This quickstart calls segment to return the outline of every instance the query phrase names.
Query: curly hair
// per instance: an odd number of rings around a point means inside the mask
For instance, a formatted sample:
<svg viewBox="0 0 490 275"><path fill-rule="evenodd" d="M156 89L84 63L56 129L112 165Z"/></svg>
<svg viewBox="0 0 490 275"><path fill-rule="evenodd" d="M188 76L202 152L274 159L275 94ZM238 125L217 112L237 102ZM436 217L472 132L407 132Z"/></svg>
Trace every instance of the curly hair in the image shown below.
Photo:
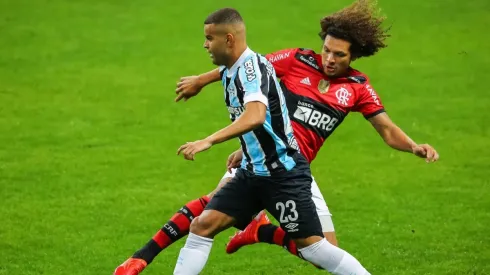
<svg viewBox="0 0 490 275"><path fill-rule="evenodd" d="M387 17L379 15L379 10L376 6L376 1L364 0L358 0L345 8L321 19L320 23L321 27L320 37L324 40L328 35L345 40L351 43L350 51L353 59L364 57L372 56L381 49L387 47L385 41L390 35L388 34L389 28L383 29L382 24Z"/></svg>

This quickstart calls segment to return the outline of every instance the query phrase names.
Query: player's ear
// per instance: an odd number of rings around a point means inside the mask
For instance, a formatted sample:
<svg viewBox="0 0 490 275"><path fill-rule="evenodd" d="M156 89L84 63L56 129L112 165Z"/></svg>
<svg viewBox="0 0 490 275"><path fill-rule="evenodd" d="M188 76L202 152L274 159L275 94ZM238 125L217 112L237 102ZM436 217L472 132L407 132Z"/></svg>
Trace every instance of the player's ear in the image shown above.
<svg viewBox="0 0 490 275"><path fill-rule="evenodd" d="M234 44L235 40L235 38L233 34L229 33L227 33L226 36L226 42L227 46L232 46Z"/></svg>

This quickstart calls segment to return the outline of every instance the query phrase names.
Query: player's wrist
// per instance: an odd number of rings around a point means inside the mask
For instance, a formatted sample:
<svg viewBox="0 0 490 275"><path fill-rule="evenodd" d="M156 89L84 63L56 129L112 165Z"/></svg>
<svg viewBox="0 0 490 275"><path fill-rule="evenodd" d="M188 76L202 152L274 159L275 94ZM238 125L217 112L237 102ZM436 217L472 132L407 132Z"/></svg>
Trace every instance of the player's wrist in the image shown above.
<svg viewBox="0 0 490 275"><path fill-rule="evenodd" d="M418 146L419 145L415 143L411 143L413 144L410 144L410 151L413 155L414 154L416 153L416 149Z"/></svg>
<svg viewBox="0 0 490 275"><path fill-rule="evenodd" d="M197 83L200 89L204 88L207 85L211 83L211 81L207 73L202 74L198 75L197 79Z"/></svg>
<svg viewBox="0 0 490 275"><path fill-rule="evenodd" d="M214 135L210 135L212 136L207 136L209 137L205 138L205 141L211 144L211 146L215 145L217 141L216 142L216 138L214 138Z"/></svg>
<svg viewBox="0 0 490 275"><path fill-rule="evenodd" d="M197 76L197 84L199 88L203 88L206 84L205 83L204 77L205 78L204 74L201 74Z"/></svg>

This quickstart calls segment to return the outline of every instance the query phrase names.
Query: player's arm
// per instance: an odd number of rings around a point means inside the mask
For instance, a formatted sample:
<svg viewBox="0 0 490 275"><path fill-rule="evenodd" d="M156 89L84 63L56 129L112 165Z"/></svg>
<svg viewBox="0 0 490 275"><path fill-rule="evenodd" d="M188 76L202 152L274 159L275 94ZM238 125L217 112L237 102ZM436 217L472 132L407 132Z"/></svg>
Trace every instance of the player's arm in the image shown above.
<svg viewBox="0 0 490 275"><path fill-rule="evenodd" d="M181 77L177 85L176 92L177 96L175 100L177 102L183 99L186 101L190 98L197 95L204 87L221 79L220 69L218 68L213 70L196 76L191 76ZM286 49L268 54L265 56L272 64L276 72L277 77L281 78L289 72L290 65L298 49Z"/></svg>
<svg viewBox="0 0 490 275"><path fill-rule="evenodd" d="M186 160L194 160L194 155L198 153L206 150L213 146L213 145L221 143L244 134L253 130L260 126L264 123L266 115L266 106L264 103L257 101L247 102L245 106L245 110L239 118L235 120L232 124L218 131L204 139L193 142L190 142L185 144L179 148L177 154L183 153Z"/></svg>
<svg viewBox="0 0 490 275"><path fill-rule="evenodd" d="M217 81L221 79L220 69L218 68L213 70L196 76L191 76L181 77L177 85L176 92L177 96L175 100L176 102L182 99L186 101L190 98L198 94L205 86Z"/></svg>
<svg viewBox="0 0 490 275"><path fill-rule="evenodd" d="M397 150L408 152L412 153L421 158L425 158L427 162L432 162L438 160L439 156L435 149L431 146L427 144L417 144L402 130L393 122L385 112L382 112L368 119L372 125L383 139L387 145Z"/></svg>
<svg viewBox="0 0 490 275"><path fill-rule="evenodd" d="M268 72L261 69L252 59L245 62L246 70L242 68L238 70L237 74L238 80L243 88L244 95L243 100L244 111L232 124L222 129L202 140L186 144L180 147L177 154L183 153L185 158L189 160L193 160L195 154L208 149L215 144L221 143L249 132L264 124L266 118L266 114L268 103L268 87L267 83L262 83L262 75Z"/></svg>
<svg viewBox="0 0 490 275"><path fill-rule="evenodd" d="M262 103L257 101L246 103L245 110L239 118L235 120L232 124L226 127L206 138L212 145L217 144L239 136L251 131L255 129L264 124L266 116L266 105Z"/></svg>
<svg viewBox="0 0 490 275"><path fill-rule="evenodd" d="M386 113L377 93L367 82L359 91L359 97L355 109L363 114L377 131L387 145L397 150L412 153L421 158L425 158L427 162L432 162L438 160L439 156L435 149L431 146L427 144L417 144L403 131L394 123Z"/></svg>
<svg viewBox="0 0 490 275"><path fill-rule="evenodd" d="M412 152L417 145L414 141L399 128L389 117L385 112L384 112L368 119L369 121L383 139L387 145L395 149L402 151L408 152Z"/></svg>

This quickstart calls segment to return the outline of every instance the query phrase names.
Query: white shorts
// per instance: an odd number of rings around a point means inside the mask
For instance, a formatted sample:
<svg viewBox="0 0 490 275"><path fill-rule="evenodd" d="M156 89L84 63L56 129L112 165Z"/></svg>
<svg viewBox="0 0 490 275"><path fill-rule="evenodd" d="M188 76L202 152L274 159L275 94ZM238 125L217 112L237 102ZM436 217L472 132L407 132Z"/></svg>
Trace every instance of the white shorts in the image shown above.
<svg viewBox="0 0 490 275"><path fill-rule="evenodd" d="M332 219L332 214L331 214L324 198L313 176L312 178L313 180L311 185L312 199L316 207L317 213L319 217L322 227L322 232L335 232ZM227 171L224 175L222 179L235 177L236 169L232 169L232 173Z"/></svg>

